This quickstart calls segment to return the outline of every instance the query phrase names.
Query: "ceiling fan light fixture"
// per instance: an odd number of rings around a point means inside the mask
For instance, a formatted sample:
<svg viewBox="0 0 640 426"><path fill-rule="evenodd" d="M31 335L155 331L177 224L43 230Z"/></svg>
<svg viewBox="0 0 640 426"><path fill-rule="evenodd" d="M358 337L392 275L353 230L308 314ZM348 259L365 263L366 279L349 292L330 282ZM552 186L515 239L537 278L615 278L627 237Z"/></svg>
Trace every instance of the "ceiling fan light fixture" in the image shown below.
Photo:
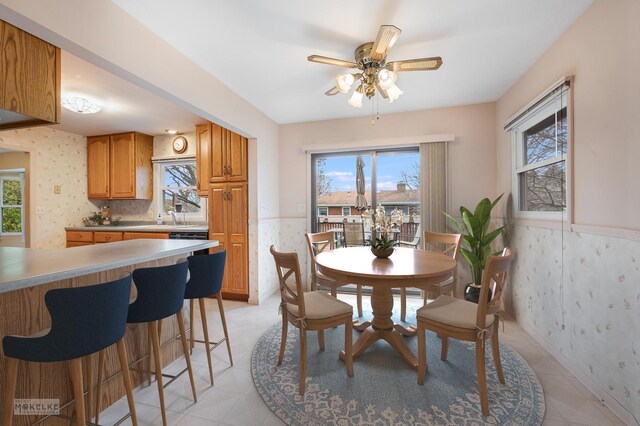
<svg viewBox="0 0 640 426"><path fill-rule="evenodd" d="M352 86L355 80L353 75L351 74L338 74L336 78L336 86L341 93L348 93Z"/></svg>
<svg viewBox="0 0 640 426"><path fill-rule="evenodd" d="M353 93L350 99L348 100L348 104L354 107L355 108L361 108L363 105L363 88L362 83Z"/></svg>
<svg viewBox="0 0 640 426"><path fill-rule="evenodd" d="M378 72L377 77L378 83L384 90L388 89L394 85L397 80L397 74L394 72L383 68Z"/></svg>
<svg viewBox="0 0 640 426"><path fill-rule="evenodd" d="M400 96L404 94L404 90L403 92L397 85L393 84L392 86L387 89L386 89L389 99L389 103L391 103L398 99Z"/></svg>

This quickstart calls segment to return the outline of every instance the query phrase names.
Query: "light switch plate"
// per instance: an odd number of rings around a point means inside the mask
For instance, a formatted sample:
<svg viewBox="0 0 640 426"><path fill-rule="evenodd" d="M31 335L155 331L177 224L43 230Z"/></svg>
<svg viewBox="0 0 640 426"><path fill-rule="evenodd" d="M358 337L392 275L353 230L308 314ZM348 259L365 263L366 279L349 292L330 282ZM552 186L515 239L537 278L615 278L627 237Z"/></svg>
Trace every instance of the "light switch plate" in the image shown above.
<svg viewBox="0 0 640 426"><path fill-rule="evenodd" d="M36 209L36 214L41 215L46 214L46 211L44 207L39 207L37 208Z"/></svg>

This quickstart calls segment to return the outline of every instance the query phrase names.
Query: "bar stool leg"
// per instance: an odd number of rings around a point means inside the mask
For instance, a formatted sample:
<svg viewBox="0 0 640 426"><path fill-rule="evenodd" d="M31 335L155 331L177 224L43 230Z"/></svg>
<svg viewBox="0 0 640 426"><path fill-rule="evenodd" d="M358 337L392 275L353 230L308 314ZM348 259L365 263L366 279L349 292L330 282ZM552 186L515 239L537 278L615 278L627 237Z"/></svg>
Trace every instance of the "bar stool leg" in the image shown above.
<svg viewBox="0 0 640 426"><path fill-rule="evenodd" d="M217 300L218 305L225 338L226 338L226 344L228 352L229 359L230 361L230 365L233 366L233 363L231 351L229 335L228 334L223 305L222 300L221 292L218 292L215 296Z"/></svg>
<svg viewBox="0 0 640 426"><path fill-rule="evenodd" d="M197 402L197 397L196 393L194 380L191 363L189 352L189 345L187 341L183 314L181 310L177 312L178 323L181 335L181 339L189 376L191 384L192 391L194 402ZM207 350L209 349L207 346Z"/></svg>
<svg viewBox="0 0 640 426"><path fill-rule="evenodd" d="M167 425L162 378L162 370L160 354L161 354L160 349L158 333L158 326L157 321L152 321L148 323L149 325L149 333L151 337L152 346L154 363L155 363L156 379L158 389L161 412L162 416L163 426Z"/></svg>
<svg viewBox="0 0 640 426"><path fill-rule="evenodd" d="M195 332L194 321L195 317L194 310L194 299L190 299L190 353L191 355L195 346Z"/></svg>
<svg viewBox="0 0 640 426"><path fill-rule="evenodd" d="M198 299L199 303L203 332L204 336L205 346L210 376L210 380L212 387L214 384L213 372L212 365L210 347L208 328L206 316L206 312L204 300L202 298ZM193 324L192 326L192 337L193 335Z"/></svg>
<svg viewBox="0 0 640 426"><path fill-rule="evenodd" d="M133 426L137 426L137 418L135 409L135 405L133 397L133 390L126 351L124 339L121 339L116 343L117 347L120 364L128 402L129 408L131 415Z"/></svg>
<svg viewBox="0 0 640 426"><path fill-rule="evenodd" d="M86 371L85 373L87 390L86 411L87 416L89 421L93 420L93 415L92 411L94 406L94 382L93 359L93 353L85 357L85 363Z"/></svg>
<svg viewBox="0 0 640 426"><path fill-rule="evenodd" d="M99 418L101 410L102 385L104 368L105 360L106 360L105 353L106 349L102 349L104 350L99 351L98 358L98 370L97 379L96 402L96 413L95 417L96 419L95 423L99 425Z"/></svg>
<svg viewBox="0 0 640 426"><path fill-rule="evenodd" d="M6 357L6 362L5 366L6 376L4 409L2 425L11 426L13 419L13 406L15 395L18 371L18 364L19 360L11 357Z"/></svg>
<svg viewBox="0 0 640 426"><path fill-rule="evenodd" d="M82 366L82 358L78 358L68 361L69 371L70 372L74 395L76 412L76 422L82 425L86 424L86 419L84 399L84 394Z"/></svg>
<svg viewBox="0 0 640 426"><path fill-rule="evenodd" d="M405 323L406 317L406 288L402 287L400 290L400 295L401 309L400 320Z"/></svg>

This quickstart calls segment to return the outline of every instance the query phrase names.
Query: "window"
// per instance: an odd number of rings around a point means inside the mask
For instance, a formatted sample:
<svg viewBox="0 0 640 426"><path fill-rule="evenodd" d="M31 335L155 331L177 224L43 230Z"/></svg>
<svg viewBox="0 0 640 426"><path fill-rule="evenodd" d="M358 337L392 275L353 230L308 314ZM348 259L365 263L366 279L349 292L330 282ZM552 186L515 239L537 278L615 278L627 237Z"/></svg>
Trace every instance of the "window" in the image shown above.
<svg viewBox="0 0 640 426"><path fill-rule="evenodd" d="M170 212L181 209L186 219L206 221L206 200L199 197L196 190L196 171L195 160L182 160L178 161L173 161L156 163L158 174L156 189L156 198L158 201L157 212L162 215L165 219L169 219Z"/></svg>
<svg viewBox="0 0 640 426"><path fill-rule="evenodd" d="M364 198L368 207L374 209L381 204L388 213L397 208L405 213L405 226L408 230L410 219L419 222L420 200L420 154L417 148L392 149L312 154L312 200L314 208L310 210L318 215L312 218L312 229L317 232L341 228L344 217L348 216L350 221L361 222L360 210L356 208L357 201L363 198L357 196L358 162L361 161L364 180ZM410 218L409 213L415 213Z"/></svg>
<svg viewBox="0 0 640 426"><path fill-rule="evenodd" d="M567 98L568 88L563 86L550 94L537 105L519 119L512 129L513 151L513 191L516 216L527 218L549 219L558 218L558 212L565 214L567 206L567 177L568 119Z"/></svg>
<svg viewBox="0 0 640 426"><path fill-rule="evenodd" d="M23 230L23 179L21 175L15 176L0 176L0 234L21 234Z"/></svg>

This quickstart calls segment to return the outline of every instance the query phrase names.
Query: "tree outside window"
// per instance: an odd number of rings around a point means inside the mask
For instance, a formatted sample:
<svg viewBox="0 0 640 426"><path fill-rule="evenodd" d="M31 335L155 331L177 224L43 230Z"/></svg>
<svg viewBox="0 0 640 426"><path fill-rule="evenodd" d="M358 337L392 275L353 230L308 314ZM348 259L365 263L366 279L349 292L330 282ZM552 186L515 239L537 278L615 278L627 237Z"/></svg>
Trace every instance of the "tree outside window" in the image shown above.
<svg viewBox="0 0 640 426"><path fill-rule="evenodd" d="M20 178L0 178L0 205L1 213L0 222L1 226L0 233L22 233L22 184Z"/></svg>
<svg viewBox="0 0 640 426"><path fill-rule="evenodd" d="M160 189L162 194L162 214L166 215L175 210L175 204L182 204L182 212L193 215L200 215L202 212L202 199L197 195L196 186L196 174L195 161L185 161L180 162L161 164L161 185Z"/></svg>

